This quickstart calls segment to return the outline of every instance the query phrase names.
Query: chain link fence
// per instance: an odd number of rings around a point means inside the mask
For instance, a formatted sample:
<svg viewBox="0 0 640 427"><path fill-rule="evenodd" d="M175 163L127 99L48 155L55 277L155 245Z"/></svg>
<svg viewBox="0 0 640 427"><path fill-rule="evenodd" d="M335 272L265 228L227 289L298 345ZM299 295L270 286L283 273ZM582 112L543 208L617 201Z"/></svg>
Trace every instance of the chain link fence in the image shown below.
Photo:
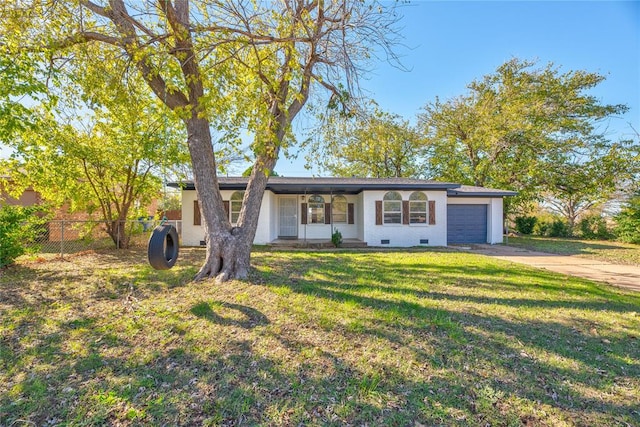
<svg viewBox="0 0 640 427"><path fill-rule="evenodd" d="M142 248L146 246L152 230L162 221L151 219L141 219L136 220L118 222L115 226L115 241L107 232L107 227L104 221L94 220L53 220L41 225L36 237L29 245L33 252L44 254L55 254L62 256L89 250L114 249L121 247L118 236L130 236L128 248ZM172 224L177 230L180 237L182 233L182 220L166 220L164 224Z"/></svg>

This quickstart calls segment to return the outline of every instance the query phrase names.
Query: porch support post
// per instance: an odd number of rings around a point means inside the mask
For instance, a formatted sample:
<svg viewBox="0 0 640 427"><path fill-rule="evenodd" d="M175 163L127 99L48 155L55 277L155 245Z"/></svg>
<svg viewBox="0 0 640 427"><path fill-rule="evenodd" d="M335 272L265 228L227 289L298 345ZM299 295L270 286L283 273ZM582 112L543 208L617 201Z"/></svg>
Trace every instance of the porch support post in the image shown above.
<svg viewBox="0 0 640 427"><path fill-rule="evenodd" d="M330 236L329 236L331 241L334 232L333 215L332 216L333 209L333 191L331 187L330 188Z"/></svg>

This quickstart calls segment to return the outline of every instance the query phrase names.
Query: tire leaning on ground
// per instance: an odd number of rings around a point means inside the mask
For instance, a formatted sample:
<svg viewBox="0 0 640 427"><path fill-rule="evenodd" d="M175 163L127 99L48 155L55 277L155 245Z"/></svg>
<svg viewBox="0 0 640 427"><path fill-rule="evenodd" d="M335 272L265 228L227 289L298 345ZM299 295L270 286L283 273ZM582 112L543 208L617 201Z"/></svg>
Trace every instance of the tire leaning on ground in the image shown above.
<svg viewBox="0 0 640 427"><path fill-rule="evenodd" d="M174 266L178 256L178 234L176 229L173 225L167 224L157 226L152 233L148 243L148 259L150 264L154 269L161 270L167 270Z"/></svg>

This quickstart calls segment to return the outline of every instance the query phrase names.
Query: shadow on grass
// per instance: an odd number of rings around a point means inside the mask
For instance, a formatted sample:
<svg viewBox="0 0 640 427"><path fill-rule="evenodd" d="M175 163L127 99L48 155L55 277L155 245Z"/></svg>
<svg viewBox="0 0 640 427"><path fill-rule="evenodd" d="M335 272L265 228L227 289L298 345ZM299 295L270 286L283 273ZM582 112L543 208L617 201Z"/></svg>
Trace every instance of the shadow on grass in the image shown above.
<svg viewBox="0 0 640 427"><path fill-rule="evenodd" d="M60 294L21 294L22 305L3 315L0 339L0 367L10 381L0 384L0 424L13 425L24 419L33 424L120 425L400 425L465 425L640 424L637 406L618 396L637 391L640 368L637 337L607 336L608 344L571 315L574 311L619 316L621 325L634 325L634 320L619 314L640 311L630 296L580 280L558 285L557 276L526 269L519 270L525 284L512 280L513 271L495 264L431 266L427 253L424 263L408 263L403 270L375 251L367 261L337 252L304 256L292 263L277 257L261 264L269 273L252 272L255 282L237 282L210 290L199 284L162 293L167 287L145 291L144 286L157 280L149 270L147 279L136 279L133 297L157 296L142 309L128 312L105 302L111 311L99 318L90 305L105 297L92 289L83 304L79 294L71 296L78 317L55 321L48 315L65 301ZM537 318L513 317L513 310L535 310ZM129 279L127 271L107 273L116 282ZM227 302L235 299L242 292L243 304Z"/></svg>
<svg viewBox="0 0 640 427"><path fill-rule="evenodd" d="M368 395L385 391L385 385L329 352L318 352L319 366L314 362L293 368L284 360L259 354L253 350L256 335L251 339L223 339L219 351L202 355L188 339L177 345L144 349L136 345L136 338L107 337L93 318L81 318L59 324L59 329L48 334L39 334L37 345L24 346L25 330L18 330L3 337L0 355L3 368L10 372L16 371L10 382L0 386L0 419L4 425L28 424L33 425L208 425L274 424L295 425L305 422L340 425L349 422L363 423L369 420L391 421L398 416L398 425L407 421L398 414L384 414L378 406L366 399ZM199 303L192 310L213 324L213 329L206 331L211 335L253 325L218 319L210 314L211 305ZM315 350L315 346L291 336L267 333L269 337L292 353ZM237 310L265 326L266 317L253 308L224 303L225 308ZM415 390L421 387L408 381L405 385ZM71 353L70 343L77 343L76 354ZM455 388L454 384L445 383L444 386ZM321 365L330 369L320 370Z"/></svg>
<svg viewBox="0 0 640 427"><path fill-rule="evenodd" d="M374 313L368 318L359 318L356 333L378 337L413 351L416 358L458 372L471 372L469 386L492 372L508 372L511 378L505 382L496 377L491 385L511 395L516 395L531 401L541 401L566 411L594 411L603 416L611 412L622 413L639 423L640 414L632 404L618 404L594 398L582 390L596 389L605 394L612 384L633 384L640 375L638 336L622 334L604 338L589 333L590 325L577 320L566 322L554 320L553 310L598 312L602 315L612 312L636 314L640 309L640 299L586 281L574 280L569 283L559 283L556 275L529 269L521 270L519 282L508 279L513 271L490 266L485 268L474 266L438 266L434 268L423 264L403 264L401 269L388 263L357 264L337 261L328 262L319 258L296 271L285 265L270 274L268 283L280 287L284 286L312 300L323 300L351 307L367 307L366 313ZM521 310L540 309L540 320L510 320L501 315L480 314L482 305ZM493 289L510 290L513 297L473 295L485 285ZM437 343L435 352L430 354L414 345L416 336ZM320 315L313 319L321 329L343 328L339 322L329 323ZM453 284L446 289L450 292L431 290L444 288L426 281L435 274L437 279ZM408 283L411 277L424 279L414 287L395 286L393 282ZM304 279L306 274L318 273L327 280ZM371 284L352 283L362 277L372 277ZM630 332L638 334L637 323L629 318ZM524 290L531 298L517 297ZM385 284L376 280L381 277L385 279Z"/></svg>
<svg viewBox="0 0 640 427"><path fill-rule="evenodd" d="M247 306L225 302L211 301L213 302L202 302L198 303L191 308L190 312L196 316L218 324L224 326L236 326L247 329L251 329L257 326L264 326L270 323L267 317L259 311L253 308ZM244 319L241 320L235 318L234 313L228 313L233 312L240 313ZM214 308L221 312L229 315L220 314L216 313Z"/></svg>
<svg viewBox="0 0 640 427"><path fill-rule="evenodd" d="M87 251L80 254L47 260L28 261L13 265L0 275L0 302L7 308L11 307L17 309L30 306L35 302L43 305L60 302L81 307L89 300L115 300L134 296L139 299L149 298L156 294L191 283L197 271L196 266L204 251L187 249L182 251L177 265L171 270L155 270L149 265L144 251L136 250L121 250ZM68 283L76 283L74 287L69 287Z"/></svg>

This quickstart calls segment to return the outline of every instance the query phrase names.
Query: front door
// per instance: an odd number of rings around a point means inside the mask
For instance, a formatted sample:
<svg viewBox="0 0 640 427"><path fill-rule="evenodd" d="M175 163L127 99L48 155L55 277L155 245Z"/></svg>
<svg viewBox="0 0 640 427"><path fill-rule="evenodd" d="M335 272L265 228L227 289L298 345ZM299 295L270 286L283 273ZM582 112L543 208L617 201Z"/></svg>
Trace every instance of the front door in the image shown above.
<svg viewBox="0 0 640 427"><path fill-rule="evenodd" d="M298 234L297 225L297 197L279 197L279 238L297 238Z"/></svg>

